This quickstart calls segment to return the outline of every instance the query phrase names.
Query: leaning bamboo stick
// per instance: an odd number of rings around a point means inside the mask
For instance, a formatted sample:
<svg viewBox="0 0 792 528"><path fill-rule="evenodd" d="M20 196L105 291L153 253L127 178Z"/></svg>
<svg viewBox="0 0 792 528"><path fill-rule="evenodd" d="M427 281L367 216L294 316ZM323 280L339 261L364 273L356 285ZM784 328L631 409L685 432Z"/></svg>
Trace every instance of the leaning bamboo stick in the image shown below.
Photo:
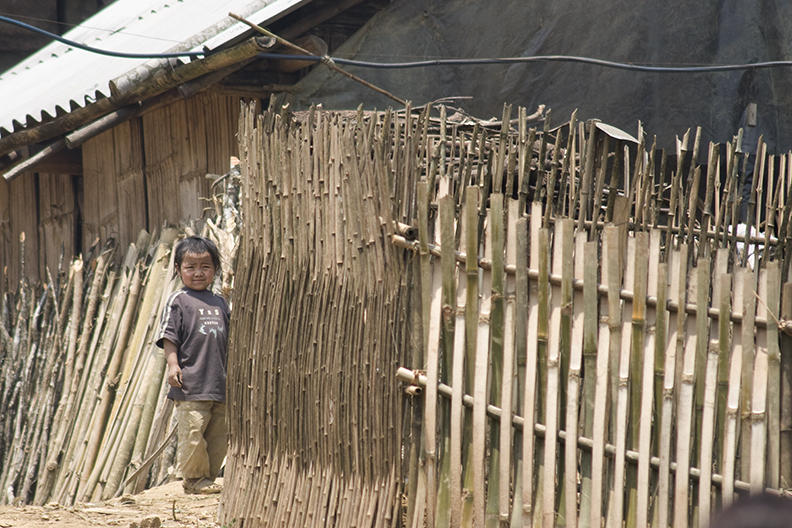
<svg viewBox="0 0 792 528"><path fill-rule="evenodd" d="M116 314L120 314L122 306L126 306L121 317L118 336L115 342L116 351L112 358L107 370L105 384L98 404L96 413L99 418L95 423L95 427L90 433L82 476L82 485L78 488L77 501L85 500L92 495L101 471L101 465L96 463L103 437L107 434L106 421L114 401L118 382L118 373L122 360L131 325L131 321L140 291L141 279L139 271L134 268L128 295L125 303L119 302Z"/></svg>
<svg viewBox="0 0 792 528"><path fill-rule="evenodd" d="M63 392L67 397L61 400L54 421L56 429L54 441L50 444L47 457L46 470L37 487L35 503L42 504L47 501L54 486L60 459L64 445L70 429L72 412L77 394L77 386L72 373L78 369L76 376L80 377L83 362L82 357L76 358L78 336L81 311L82 295L82 277L83 263L81 259L76 259L72 266L72 271L75 283L74 288L68 339ZM78 366L75 370L75 361Z"/></svg>

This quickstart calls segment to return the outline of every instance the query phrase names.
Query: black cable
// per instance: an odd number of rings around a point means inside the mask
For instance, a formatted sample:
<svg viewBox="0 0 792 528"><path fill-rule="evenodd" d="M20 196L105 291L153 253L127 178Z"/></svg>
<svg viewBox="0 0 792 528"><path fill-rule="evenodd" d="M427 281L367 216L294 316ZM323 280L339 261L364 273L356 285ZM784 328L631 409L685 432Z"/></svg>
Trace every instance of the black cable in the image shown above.
<svg viewBox="0 0 792 528"><path fill-rule="evenodd" d="M771 61L752 63L704 66L656 66L624 63L587 57L560 55L548 55L521 57L463 59L435 59L409 62L389 63L382 63L332 57L325 57L310 55L289 55L273 53L261 53L256 56L262 58L280 60L301 60L319 62L326 60L331 60L338 64L367 68L388 69L403 69L436 66L506 64L538 62L568 62L597 65L603 67L635 71L662 73L702 73L792 66L792 61Z"/></svg>
<svg viewBox="0 0 792 528"><path fill-rule="evenodd" d="M611 68L634 71L661 73L696 73L717 72L782 67L792 66L792 61L785 60L750 63L704 66L657 66L638 64L632 64L580 56L558 55L546 55L519 57L460 59L435 59L409 62L385 63L309 55L287 55L271 53L259 53L258 58L282 60L301 60L317 62L330 60L338 64L367 68L388 69L402 69L437 66L508 64L536 62L566 62L588 64ZM139 59L162 58L197 57L205 56L207 52L147 53L130 53L99 49L76 42L12 18L0 15L0 22L4 22L47 36L70 46L91 52L114 57Z"/></svg>
<svg viewBox="0 0 792 528"><path fill-rule="evenodd" d="M157 53L159 54L147 53L130 53L99 49L67 39L61 36L17 20L4 16L0 15L0 22L5 22L22 28L54 39L70 46L94 53L116 57L138 59L165 58L194 57L202 57L207 54L203 52Z"/></svg>

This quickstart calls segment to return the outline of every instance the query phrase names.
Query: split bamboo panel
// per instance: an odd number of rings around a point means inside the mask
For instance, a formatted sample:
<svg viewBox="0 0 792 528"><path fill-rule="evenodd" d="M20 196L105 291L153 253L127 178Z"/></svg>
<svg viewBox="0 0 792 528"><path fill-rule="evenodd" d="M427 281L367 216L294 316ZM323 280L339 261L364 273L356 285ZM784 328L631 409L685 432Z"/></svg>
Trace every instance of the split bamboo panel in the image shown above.
<svg viewBox="0 0 792 528"><path fill-rule="evenodd" d="M424 151L413 162L433 185L420 187L416 217L404 219L429 234L449 221L439 173L456 193L481 196L475 217L469 200L458 199L456 222L465 222L464 236L421 244L396 234L394 244L420 254L423 282L425 289L442 281L465 286L465 296L458 294L454 344L446 349L433 326L450 308L448 302L429 302L429 295L421 305L423 346L433 354L440 346L439 364L453 364L452 375L436 375L435 361L397 370L409 393L431 386L421 403L423 418L451 411L449 431L428 420L422 425L432 428L432 450L449 442L452 447L451 501L426 501L442 491L428 457L416 474L425 510L406 518L407 526L631 526L707 525L713 512L739 495L766 490L777 493L788 472L781 427L790 411L783 384L785 348L778 329L782 284L788 271L790 226L786 184L774 171L786 174L786 158L764 157L750 196L740 196L738 160L731 158L721 172L718 152L733 156L735 145L710 145L703 165L699 165L699 130L689 149L687 134L680 144L676 169L640 139L636 154L622 143L613 148L596 126L532 130L519 118L515 133L507 127L452 129L442 113L427 128ZM470 445L470 479L461 483L471 502L465 502L458 487L463 474L461 445ZM400 113L393 130L413 122ZM503 205L513 198L517 207L506 216ZM448 255L455 251L457 267L448 267ZM462 365L468 365L471 378L462 378ZM397 189L392 196L409 195L410 190ZM508 256L518 247L517 260Z"/></svg>

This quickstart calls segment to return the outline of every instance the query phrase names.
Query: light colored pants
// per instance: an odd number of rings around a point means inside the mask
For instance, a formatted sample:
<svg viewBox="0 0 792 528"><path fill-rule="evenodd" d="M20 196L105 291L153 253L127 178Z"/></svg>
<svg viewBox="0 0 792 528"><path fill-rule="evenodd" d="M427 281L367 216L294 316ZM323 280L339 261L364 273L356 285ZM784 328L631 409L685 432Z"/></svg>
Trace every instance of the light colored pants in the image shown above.
<svg viewBox="0 0 792 528"><path fill-rule="evenodd" d="M178 437L176 458L177 464L177 477L188 479L208 478L213 479L217 477L221 468L227 449L226 424L226 404L209 401L175 401Z"/></svg>

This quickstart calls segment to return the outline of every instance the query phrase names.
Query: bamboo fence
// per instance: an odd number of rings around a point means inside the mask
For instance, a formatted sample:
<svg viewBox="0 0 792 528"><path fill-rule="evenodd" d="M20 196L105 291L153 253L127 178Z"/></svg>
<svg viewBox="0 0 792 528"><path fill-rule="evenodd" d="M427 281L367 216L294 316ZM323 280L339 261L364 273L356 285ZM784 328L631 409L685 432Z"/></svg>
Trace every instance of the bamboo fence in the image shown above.
<svg viewBox="0 0 792 528"><path fill-rule="evenodd" d="M408 293L405 255L384 236L391 231L391 203L385 156L392 158L395 143L381 138L374 130L356 127L338 116L312 111L304 125L276 112L258 116L252 105L244 108L240 123L240 156L243 179L241 206L243 221L236 274L234 302L228 364L229 447L225 480L235 485L225 487L220 522L234 526L281 525L391 526L399 521L402 397L391 371L407 359ZM370 157L372 141L382 154Z"/></svg>
<svg viewBox="0 0 792 528"><path fill-rule="evenodd" d="M67 269L50 276L46 284L34 285L23 279L14 292L4 294L0 311L0 488L0 503L70 504L111 498L122 493L133 493L171 478L168 468L173 462L173 447L151 464L144 464L165 441L172 445L172 406L165 396L167 389L164 355L153 345L164 303L179 281L173 275L171 249L181 231L167 227L157 238L141 231L137 241L129 246L123 259L114 259L112 246L96 248L86 261L77 257ZM218 219L206 221L207 234L216 240L230 269L237 238L234 218L217 206ZM224 285L231 286L231 273L224 276Z"/></svg>
<svg viewBox="0 0 792 528"><path fill-rule="evenodd" d="M510 106L496 125L446 117L446 110L330 113L314 110L296 115L244 106L239 130L245 219L237 275L248 287L236 290L229 375L230 429L229 474L237 486L225 489L222 522L258 525L351 526L706 526L712 512L741 494L792 487L792 366L788 318L792 316L791 275L792 154L768 155L760 138L754 174L745 176L746 159L739 135L725 145L700 145L700 130L684 134L671 154L655 148L640 130L637 145L608 133L594 122L532 127L522 107L513 120Z"/></svg>

